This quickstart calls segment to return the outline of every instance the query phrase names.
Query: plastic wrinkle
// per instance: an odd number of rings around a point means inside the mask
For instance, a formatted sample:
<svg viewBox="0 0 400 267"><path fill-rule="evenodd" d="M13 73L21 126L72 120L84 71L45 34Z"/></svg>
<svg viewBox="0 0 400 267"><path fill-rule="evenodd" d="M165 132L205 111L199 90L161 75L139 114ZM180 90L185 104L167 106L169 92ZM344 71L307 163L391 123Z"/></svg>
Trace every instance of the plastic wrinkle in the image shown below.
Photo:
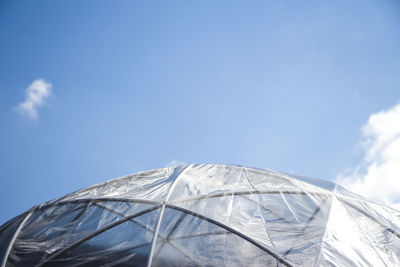
<svg viewBox="0 0 400 267"><path fill-rule="evenodd" d="M322 180L266 170L230 165L192 164L146 171L103 182L36 206L0 227L0 267L29 266L55 267L72 266L285 266L400 266L400 212L347 191L338 185Z"/></svg>

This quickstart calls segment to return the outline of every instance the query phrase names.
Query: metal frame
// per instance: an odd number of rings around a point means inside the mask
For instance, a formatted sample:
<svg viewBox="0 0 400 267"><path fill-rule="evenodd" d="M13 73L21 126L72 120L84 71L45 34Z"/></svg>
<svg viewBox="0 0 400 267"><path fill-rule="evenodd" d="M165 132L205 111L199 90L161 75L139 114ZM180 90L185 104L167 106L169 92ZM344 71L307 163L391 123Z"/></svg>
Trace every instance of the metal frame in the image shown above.
<svg viewBox="0 0 400 267"><path fill-rule="evenodd" d="M143 210L127 217L123 219L116 221L98 230L79 240L73 243L67 247L61 250L60 250L48 257L42 262L37 265L39 267L43 266L48 262L57 257L72 249L90 239L112 228L130 220L134 218L150 212L152 211L160 208L160 204L152 207Z"/></svg>
<svg viewBox="0 0 400 267"><path fill-rule="evenodd" d="M287 261L277 254L269 249L258 242L249 237L226 225L197 213L174 205L169 204L165 204L163 209L168 208L179 211L184 213L201 219L218 226L235 235L251 243L266 252L280 262L287 266L292 266L292 264ZM38 264L38 267L46 266L44 265L57 257L58 257L70 250L90 239L106 231L123 223L131 220L137 217L145 214L154 210L162 208L162 207L159 203L158 205L151 207L117 221L98 230L83 238L60 250L48 257ZM159 234L154 233L154 241ZM189 259L193 260L190 256ZM163 218L160 215L159 218Z"/></svg>
<svg viewBox="0 0 400 267"><path fill-rule="evenodd" d="M266 252L280 262L287 266L292 266L292 264L287 261L277 254L269 249L258 242L249 237L226 225L197 213L174 205L166 204L162 206L159 205L151 207L117 221L100 229L62 249L53 254L45 259L36 266L41 267L52 260L60 256L69 251L88 240L106 231L123 223L131 220L139 216L143 215L152 211L163 207L168 208L179 211L184 213L201 219L218 226L239 237L251 243L262 250ZM153 240L156 240L159 235L155 230L154 233ZM159 216L159 221L161 220L162 216ZM147 245L150 243L142 244L143 245ZM193 260L190 256L189 259Z"/></svg>
<svg viewBox="0 0 400 267"><path fill-rule="evenodd" d="M176 172L177 172L175 168L172 173L167 179L171 179L174 175L175 173L175 178L170 186L165 200L162 204L162 207L160 212L159 215L152 241L151 248L147 264L146 267L151 267L153 258L154 251L160 226L162 221L165 208L166 204L165 202L168 201L171 194L177 183L177 182L181 176L178 174L176 177ZM182 174L187 168L188 167L184 167L184 168L180 174Z"/></svg>
<svg viewBox="0 0 400 267"><path fill-rule="evenodd" d="M116 226L139 216L157 209L161 208L153 238L151 252L149 259L148 266L151 266L151 263L157 238L159 236L158 232L163 216L163 211L167 208L173 209L199 218L216 225L244 239L263 250L276 259L287 266L292 266L292 264L278 254L249 237L226 225L212 219L190 210L174 205L185 202L210 198L214 198L228 196L235 196L257 194L257 195L270 194L288 194L311 195L317 195L335 197L340 201L364 215L400 239L400 233L391 228L378 219L372 216L352 203L345 197L337 195L333 192L316 192L294 191L282 191L276 190L268 191L250 190L248 191L242 191L205 195L192 198L161 203L153 201L134 199L101 198L87 199L67 200L53 203L49 203L35 207L28 211L26 216L17 229L8 247L1 266L4 267L7 262L10 253L19 233L27 221L35 211L49 208L57 206L77 203L81 203L116 202L127 202L149 204L155 205L154 206L115 222L79 240L67 247L51 255L37 266L43 266L48 262L88 240ZM359 201L361 200L353 199Z"/></svg>
<svg viewBox="0 0 400 267"><path fill-rule="evenodd" d="M226 225L217 221L207 217L195 212L179 207L174 205L166 204L166 207L183 212L185 213L199 218L216 225L234 234L251 243L269 254L280 262L287 266L293 266L293 264L292 264L268 248L264 246L255 240Z"/></svg>
<svg viewBox="0 0 400 267"><path fill-rule="evenodd" d="M199 263L189 255L186 253L180 248L170 241L186 238L190 238L195 236L193 235L189 235L177 238L170 238L170 236L166 237L162 236L159 232L158 237L160 238L165 242L166 242L170 245L176 249L186 257L193 261L196 265L202 265ZM94 205L114 213L124 218L126 218L127 217L123 214L119 212L105 206L95 203ZM141 223L133 219L130 220L130 221L143 228L149 231L154 233L154 229L152 229L144 224ZM215 233L207 233L207 235L213 234ZM148 244L150 243L145 243Z"/></svg>
<svg viewBox="0 0 400 267"><path fill-rule="evenodd" d="M8 257L14 245L15 241L21 230L25 224L27 220L31 217L34 212L34 210L32 210L28 212L25 217L16 230L8 246L7 250L5 254L2 262L1 267L5 267L6 264L8 260Z"/></svg>

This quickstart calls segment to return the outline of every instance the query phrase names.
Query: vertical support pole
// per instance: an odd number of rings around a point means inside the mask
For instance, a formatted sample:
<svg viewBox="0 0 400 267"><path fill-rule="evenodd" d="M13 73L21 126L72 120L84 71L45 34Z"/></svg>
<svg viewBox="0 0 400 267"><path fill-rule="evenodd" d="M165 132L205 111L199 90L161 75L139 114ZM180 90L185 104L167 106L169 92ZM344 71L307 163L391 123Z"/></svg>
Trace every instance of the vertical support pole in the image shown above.
<svg viewBox="0 0 400 267"><path fill-rule="evenodd" d="M162 205L159 216L158 217L157 226L156 224L156 229L155 229L152 241L150 252L147 264L147 267L151 267L156 243L157 242L157 238L159 230L163 216L163 215L165 208L165 201Z"/></svg>
<svg viewBox="0 0 400 267"><path fill-rule="evenodd" d="M3 261L1 265L1 267L5 267L6 264L10 253L12 248L14 245L15 241L17 238L22 228L28 219L31 217L35 210L31 210L25 217L23 221L22 221L17 229L14 234L10 242L6 252L4 256Z"/></svg>

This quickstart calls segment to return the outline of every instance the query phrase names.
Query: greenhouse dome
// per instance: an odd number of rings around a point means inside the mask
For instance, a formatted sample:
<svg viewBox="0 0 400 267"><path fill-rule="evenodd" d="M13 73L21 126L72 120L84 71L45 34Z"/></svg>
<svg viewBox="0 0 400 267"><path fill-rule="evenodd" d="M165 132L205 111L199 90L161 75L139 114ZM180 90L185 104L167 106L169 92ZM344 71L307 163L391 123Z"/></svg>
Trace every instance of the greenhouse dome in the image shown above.
<svg viewBox="0 0 400 267"><path fill-rule="evenodd" d="M80 190L55 200L37 206L4 224L0 229L0 266L200 266L400 266L400 212L351 193L334 184L320 180L290 175L273 171L236 166L218 165L185 165L147 171L112 180Z"/></svg>

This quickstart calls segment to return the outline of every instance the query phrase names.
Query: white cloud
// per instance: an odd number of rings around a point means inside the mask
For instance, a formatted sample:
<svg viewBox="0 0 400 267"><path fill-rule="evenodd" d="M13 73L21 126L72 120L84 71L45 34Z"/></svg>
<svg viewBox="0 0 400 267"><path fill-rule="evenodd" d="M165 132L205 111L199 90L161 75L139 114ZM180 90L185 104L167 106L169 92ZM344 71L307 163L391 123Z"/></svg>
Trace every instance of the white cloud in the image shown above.
<svg viewBox="0 0 400 267"><path fill-rule="evenodd" d="M186 164L185 162L177 159L174 159L172 160L168 163L166 165L167 167L172 166L178 166Z"/></svg>
<svg viewBox="0 0 400 267"><path fill-rule="evenodd" d="M364 196L389 205L400 210L400 103L391 109L372 114L367 123L362 129L363 137L362 145L365 150L365 155L362 163L358 166L337 177L337 182L349 190Z"/></svg>
<svg viewBox="0 0 400 267"><path fill-rule="evenodd" d="M24 102L18 104L15 109L20 113L27 116L29 118L34 120L38 118L39 114L38 113L38 108L44 105L45 99L51 95L52 84L47 82L43 79L37 79L29 85L25 92L26 94L26 98Z"/></svg>

